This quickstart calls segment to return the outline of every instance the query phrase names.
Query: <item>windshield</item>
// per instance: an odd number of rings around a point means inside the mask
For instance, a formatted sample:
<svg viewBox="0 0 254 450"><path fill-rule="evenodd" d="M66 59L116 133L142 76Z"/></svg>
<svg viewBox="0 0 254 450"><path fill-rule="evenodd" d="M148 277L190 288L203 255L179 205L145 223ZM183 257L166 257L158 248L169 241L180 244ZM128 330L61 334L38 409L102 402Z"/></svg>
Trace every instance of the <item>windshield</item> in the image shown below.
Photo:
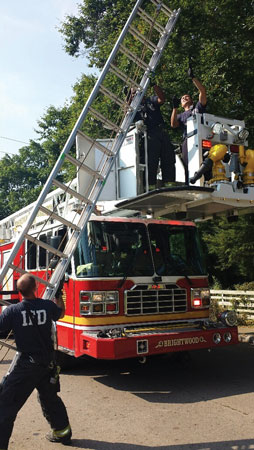
<svg viewBox="0 0 254 450"><path fill-rule="evenodd" d="M168 224L149 224L148 228L150 239L153 258L155 266L155 270L158 275L182 275L186 276L191 275L202 275L206 274L205 266L198 235L196 227L190 226L175 226Z"/></svg>
<svg viewBox="0 0 254 450"><path fill-rule="evenodd" d="M74 255L76 277L114 277L168 275L202 275L206 274L196 227L190 226L176 226L168 224L149 224L147 228L144 223L120 222L110 222L90 221L82 234L81 239Z"/></svg>
<svg viewBox="0 0 254 450"><path fill-rule="evenodd" d="M88 222L87 231L83 232L81 239L75 254L76 277L98 277L96 276L111 277L140 276L153 276L154 270L148 242L146 226L142 223L108 222L92 222Z"/></svg>

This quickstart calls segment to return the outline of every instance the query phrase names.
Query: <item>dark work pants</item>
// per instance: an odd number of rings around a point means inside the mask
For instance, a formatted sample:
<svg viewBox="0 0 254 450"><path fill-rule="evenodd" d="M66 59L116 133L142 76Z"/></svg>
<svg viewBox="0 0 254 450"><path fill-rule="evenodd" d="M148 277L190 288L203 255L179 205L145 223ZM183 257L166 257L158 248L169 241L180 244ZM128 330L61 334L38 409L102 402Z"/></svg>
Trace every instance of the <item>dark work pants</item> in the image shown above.
<svg viewBox="0 0 254 450"><path fill-rule="evenodd" d="M148 181L149 185L156 185L158 165L160 160L161 164L162 178L162 182L165 183L171 181L175 181L175 156L174 149L171 143L169 136L163 127L158 126L151 130L148 130Z"/></svg>
<svg viewBox="0 0 254 450"><path fill-rule="evenodd" d="M21 355L12 371L3 382L0 388L0 449L7 449L9 441L17 414L24 404L35 388L38 390L38 399L41 405L43 414L49 423L52 429L57 430L61 430L67 427L69 423L65 405L57 394L60 390L59 380L56 384L50 384L50 369L45 367L40 366L30 362L28 358Z"/></svg>

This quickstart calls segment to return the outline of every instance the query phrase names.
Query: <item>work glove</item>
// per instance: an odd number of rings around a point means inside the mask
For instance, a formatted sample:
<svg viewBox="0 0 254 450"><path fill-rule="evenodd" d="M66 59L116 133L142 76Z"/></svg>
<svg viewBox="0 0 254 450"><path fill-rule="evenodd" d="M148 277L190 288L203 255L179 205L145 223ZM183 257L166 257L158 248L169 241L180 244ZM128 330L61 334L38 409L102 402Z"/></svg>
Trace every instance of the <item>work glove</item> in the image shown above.
<svg viewBox="0 0 254 450"><path fill-rule="evenodd" d="M123 87L123 91L122 89L124 95L127 96L130 90L129 86L124 85L126 86Z"/></svg>
<svg viewBox="0 0 254 450"><path fill-rule="evenodd" d="M187 73L188 73L188 77L192 79L194 78L194 75L192 65L193 64L189 63L189 67Z"/></svg>
<svg viewBox="0 0 254 450"><path fill-rule="evenodd" d="M155 76L155 72L151 71L149 75L148 76L148 77L150 81L150 86L152 86L156 85Z"/></svg>
<svg viewBox="0 0 254 450"><path fill-rule="evenodd" d="M180 104L180 99L176 96L175 96L172 98L173 108L178 108Z"/></svg>

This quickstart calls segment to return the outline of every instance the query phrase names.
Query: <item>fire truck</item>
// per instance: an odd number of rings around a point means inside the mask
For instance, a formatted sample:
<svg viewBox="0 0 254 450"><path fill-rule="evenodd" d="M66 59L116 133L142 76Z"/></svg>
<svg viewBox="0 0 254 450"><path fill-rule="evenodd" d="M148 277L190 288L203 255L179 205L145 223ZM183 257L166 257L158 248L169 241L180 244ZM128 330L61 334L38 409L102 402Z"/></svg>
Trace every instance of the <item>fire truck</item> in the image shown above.
<svg viewBox="0 0 254 450"><path fill-rule="evenodd" d="M215 323L209 319L210 299L208 281L195 221L210 218L220 214L233 215L252 210L254 203L253 175L251 171L253 150L247 150L247 133L243 122L206 115L193 115L188 122L188 149L191 186L182 183L183 165L177 155L177 186L161 188L158 175L158 187L150 192L147 184L146 130L142 123L135 124L134 120L181 10L173 10L159 0L138 0L131 13L85 105L36 202L0 221L0 304L2 308L21 300L15 286L18 278L25 273L33 274L38 283L38 297L54 300L58 287L62 287L66 310L66 316L57 322L58 349L76 357L85 355L102 359L140 358L144 360L147 356L180 351L227 346L238 343L236 316L233 311L224 311ZM96 140L85 131L96 123L108 134L107 138ZM137 88L130 105L123 97L121 84ZM98 111L98 101L113 105L107 111L114 112L115 119ZM75 178L63 183L65 176L76 168ZM140 138L144 144L144 160L140 160ZM118 94L109 90L112 85L119 90Z"/></svg>

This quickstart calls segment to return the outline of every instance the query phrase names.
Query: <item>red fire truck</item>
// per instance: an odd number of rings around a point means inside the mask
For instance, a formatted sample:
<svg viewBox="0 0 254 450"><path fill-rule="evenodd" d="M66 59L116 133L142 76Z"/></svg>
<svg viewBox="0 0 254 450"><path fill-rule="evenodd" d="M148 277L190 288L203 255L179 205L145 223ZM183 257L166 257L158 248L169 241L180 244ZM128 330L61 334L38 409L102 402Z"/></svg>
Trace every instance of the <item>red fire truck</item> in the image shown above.
<svg viewBox="0 0 254 450"><path fill-rule="evenodd" d="M235 314L231 311L225 312L217 323L211 322L209 318L210 299L207 276L196 226L192 221L162 220L152 218L101 216L92 215L82 235L65 275L63 293L66 309L66 316L57 322L59 349L77 357L88 355L99 359L142 358L152 355L172 352L224 346L237 343L238 339ZM47 266L53 267L51 254L41 246L26 240L13 262L20 270L6 275L8 279L8 298L12 303L19 300L15 287L17 279L23 269L43 280L48 276ZM0 260L3 267L15 239L15 233L29 212L29 206L1 221L3 231L3 221L11 239L0 245ZM65 228L57 227L53 219L51 225L40 234L40 241L59 248L59 241L63 247L67 237ZM48 201L55 199L56 190ZM39 285L38 296L43 286Z"/></svg>

